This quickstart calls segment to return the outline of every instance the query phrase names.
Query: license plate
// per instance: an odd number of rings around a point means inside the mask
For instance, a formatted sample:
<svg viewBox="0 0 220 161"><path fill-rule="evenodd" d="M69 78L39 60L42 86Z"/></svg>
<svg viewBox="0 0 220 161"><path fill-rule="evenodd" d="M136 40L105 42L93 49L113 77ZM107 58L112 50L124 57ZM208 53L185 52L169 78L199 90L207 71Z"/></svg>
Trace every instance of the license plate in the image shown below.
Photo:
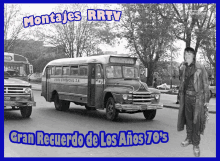
<svg viewBox="0 0 220 161"><path fill-rule="evenodd" d="M5 102L6 101L9 101L10 99L10 97L4 97Z"/></svg>

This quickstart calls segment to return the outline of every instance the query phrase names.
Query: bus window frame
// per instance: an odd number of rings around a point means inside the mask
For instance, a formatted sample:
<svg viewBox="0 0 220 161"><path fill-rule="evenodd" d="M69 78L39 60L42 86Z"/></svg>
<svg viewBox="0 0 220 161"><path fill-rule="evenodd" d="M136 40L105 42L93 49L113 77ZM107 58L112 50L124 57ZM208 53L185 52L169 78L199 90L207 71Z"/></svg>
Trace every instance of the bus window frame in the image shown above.
<svg viewBox="0 0 220 161"><path fill-rule="evenodd" d="M101 79L105 78L104 77L103 67L102 64L96 64L96 68L99 67L100 68L100 72L101 76L99 78L97 77L97 73L96 72L95 75L96 79ZM97 70L95 71L97 72Z"/></svg>
<svg viewBox="0 0 220 161"><path fill-rule="evenodd" d="M55 66L55 71L54 76L62 76L62 66ZM56 74L56 68L57 68L60 67L61 69L61 74L57 75L59 74Z"/></svg>
<svg viewBox="0 0 220 161"><path fill-rule="evenodd" d="M122 66L122 68L123 76L124 76L124 72L123 67L133 67L134 69L134 76L135 76L135 69L136 69L138 73L137 74L137 78L140 78L140 74L138 68L135 66ZM124 78L128 78L130 77L122 77ZM133 78L132 76L131 78ZM134 78L135 78L135 77L134 77Z"/></svg>
<svg viewBox="0 0 220 161"><path fill-rule="evenodd" d="M78 70L78 76L81 77L88 77L88 69L88 67L89 69L88 64L81 64L83 65L79 65ZM87 73L84 75L80 75L80 67L86 67L87 71Z"/></svg>
<svg viewBox="0 0 220 161"><path fill-rule="evenodd" d="M62 66L62 76L69 76L70 74L70 66L66 66ZM69 68L69 74L64 74L64 68L67 67L68 70Z"/></svg>
<svg viewBox="0 0 220 161"><path fill-rule="evenodd" d="M120 64L121 65L117 64L110 64L107 66L105 66L105 79L124 79L125 78L124 75L123 66L136 68L138 72L138 67L134 65L128 64L122 64L124 65ZM110 66L121 66L122 73L122 77L120 78L108 78L107 75L106 68ZM136 78L139 78L139 71L138 73L138 77Z"/></svg>
<svg viewBox="0 0 220 161"><path fill-rule="evenodd" d="M54 77L55 73L55 66L48 66L51 67L51 75L53 75Z"/></svg>
<svg viewBox="0 0 220 161"><path fill-rule="evenodd" d="M71 77L77 76L78 78L79 74L79 65L70 65L70 73L69 73ZM74 69L78 69L75 71L77 71L77 75L75 75L71 74L71 68L74 67L78 67Z"/></svg>
<svg viewBox="0 0 220 161"><path fill-rule="evenodd" d="M108 79L123 79L123 74L122 71L123 73L122 69L122 65L120 64L121 65L117 64L109 64L109 65L105 67L105 78ZM118 78L114 78L113 76L113 78L109 78L107 77L107 73L106 68L111 66L120 66L121 68L122 77Z"/></svg>

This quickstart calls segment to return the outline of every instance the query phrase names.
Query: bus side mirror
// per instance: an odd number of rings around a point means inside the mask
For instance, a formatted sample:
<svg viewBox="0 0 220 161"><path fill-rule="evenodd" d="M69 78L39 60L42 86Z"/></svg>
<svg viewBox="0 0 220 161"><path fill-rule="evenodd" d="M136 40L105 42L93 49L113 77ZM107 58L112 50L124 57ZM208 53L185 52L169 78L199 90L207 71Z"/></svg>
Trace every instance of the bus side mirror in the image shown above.
<svg viewBox="0 0 220 161"><path fill-rule="evenodd" d="M148 75L148 68L145 68L145 77L149 76Z"/></svg>

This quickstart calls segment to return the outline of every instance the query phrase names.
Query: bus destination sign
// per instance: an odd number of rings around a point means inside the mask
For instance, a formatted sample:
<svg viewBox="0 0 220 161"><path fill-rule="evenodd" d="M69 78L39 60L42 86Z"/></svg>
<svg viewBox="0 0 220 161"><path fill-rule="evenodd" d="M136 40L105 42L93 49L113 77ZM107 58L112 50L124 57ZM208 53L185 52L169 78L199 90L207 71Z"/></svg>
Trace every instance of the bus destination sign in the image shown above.
<svg viewBox="0 0 220 161"><path fill-rule="evenodd" d="M8 55L4 55L4 61L12 61L12 56Z"/></svg>
<svg viewBox="0 0 220 161"><path fill-rule="evenodd" d="M130 64L134 65L136 63L136 59L134 58L119 57L110 57L110 63L115 63L126 64Z"/></svg>

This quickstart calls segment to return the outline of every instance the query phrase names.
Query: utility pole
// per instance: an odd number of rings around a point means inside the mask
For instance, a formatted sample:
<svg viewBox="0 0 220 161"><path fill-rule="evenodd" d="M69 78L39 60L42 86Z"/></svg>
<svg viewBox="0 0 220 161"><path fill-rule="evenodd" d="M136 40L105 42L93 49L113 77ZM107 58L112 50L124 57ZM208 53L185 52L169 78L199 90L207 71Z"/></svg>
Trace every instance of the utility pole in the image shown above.
<svg viewBox="0 0 220 161"><path fill-rule="evenodd" d="M170 74L171 72L170 81L170 89L172 89L172 50L171 52L171 70Z"/></svg>

